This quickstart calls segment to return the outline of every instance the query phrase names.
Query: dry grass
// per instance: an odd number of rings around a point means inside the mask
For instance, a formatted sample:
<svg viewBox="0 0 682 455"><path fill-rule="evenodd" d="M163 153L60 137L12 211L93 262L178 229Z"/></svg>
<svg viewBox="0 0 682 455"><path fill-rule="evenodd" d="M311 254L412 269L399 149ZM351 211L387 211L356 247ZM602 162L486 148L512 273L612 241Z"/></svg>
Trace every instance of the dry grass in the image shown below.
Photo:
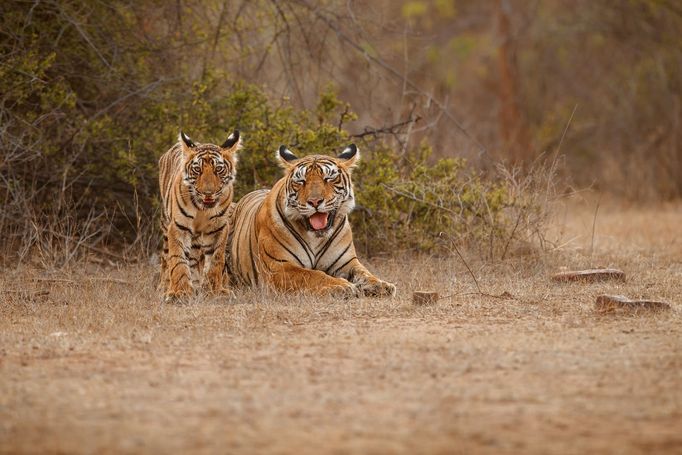
<svg viewBox="0 0 682 455"><path fill-rule="evenodd" d="M0 338L0 452L109 452L382 453L445 452L627 453L678 452L682 450L682 250L680 205L635 210L602 203L597 219L594 249L590 254L594 205L574 206L558 218L555 235L567 241L558 250L539 257L517 258L494 264L468 259L482 289L489 294L511 293L513 300L468 294L476 289L458 258L421 258L375 261L370 265L383 277L398 282L399 296L394 300L317 301L304 297L287 298L240 290L237 302L199 301L183 306L162 305L151 284L154 271L150 266L127 266L117 269L86 266L71 273L53 274L31 270L6 271L1 275ZM602 315L592 309L597 295L603 291L672 301L674 310L658 314ZM561 267L601 266L619 266L629 274L626 284L551 284L547 276ZM424 308L410 304L411 290L435 289L444 294L459 294Z"/></svg>

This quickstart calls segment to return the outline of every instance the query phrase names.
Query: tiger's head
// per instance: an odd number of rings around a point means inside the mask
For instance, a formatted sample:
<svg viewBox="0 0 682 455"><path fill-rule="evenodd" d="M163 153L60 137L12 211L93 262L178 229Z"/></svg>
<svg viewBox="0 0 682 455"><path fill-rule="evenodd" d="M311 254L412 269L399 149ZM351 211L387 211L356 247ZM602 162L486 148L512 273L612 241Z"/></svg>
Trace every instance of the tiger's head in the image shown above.
<svg viewBox="0 0 682 455"><path fill-rule="evenodd" d="M236 172L237 153L241 146L241 140L239 131L235 130L221 146L196 143L182 131L179 135L184 159L183 168L183 182L188 187L191 199L195 206L201 209L212 208L227 197L232 197L232 187Z"/></svg>
<svg viewBox="0 0 682 455"><path fill-rule="evenodd" d="M312 155L300 158L295 155L283 145L278 150L277 157L285 171L285 213L286 217L301 224L304 228L318 236L325 236L337 220L341 220L353 209L355 204L351 178L351 172L359 160L358 148L352 143L340 154L336 157L320 155Z"/></svg>

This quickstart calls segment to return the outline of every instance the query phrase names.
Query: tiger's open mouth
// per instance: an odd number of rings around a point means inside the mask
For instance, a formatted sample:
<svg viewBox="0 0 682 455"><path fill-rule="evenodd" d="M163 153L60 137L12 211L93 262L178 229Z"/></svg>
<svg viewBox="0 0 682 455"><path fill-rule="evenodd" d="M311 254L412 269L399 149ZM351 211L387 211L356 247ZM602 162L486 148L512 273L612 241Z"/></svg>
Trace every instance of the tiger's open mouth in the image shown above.
<svg viewBox="0 0 682 455"><path fill-rule="evenodd" d="M201 200L203 205L207 208L211 208L215 206L217 202L217 199L210 197L203 197Z"/></svg>
<svg viewBox="0 0 682 455"><path fill-rule="evenodd" d="M330 228L333 223L336 211L330 212L317 212L312 215L306 219L307 228L312 231L324 231Z"/></svg>

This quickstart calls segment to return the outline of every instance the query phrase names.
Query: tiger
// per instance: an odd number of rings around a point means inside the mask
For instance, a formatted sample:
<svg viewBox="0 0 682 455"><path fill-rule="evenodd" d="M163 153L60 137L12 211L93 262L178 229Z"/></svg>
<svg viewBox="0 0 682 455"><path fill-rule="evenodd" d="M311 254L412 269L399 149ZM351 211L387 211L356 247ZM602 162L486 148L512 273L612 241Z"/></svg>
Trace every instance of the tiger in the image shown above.
<svg viewBox="0 0 682 455"><path fill-rule="evenodd" d="M167 302L186 298L197 290L201 279L211 293L230 294L228 278L225 272L225 251L230 228L228 212L233 199L233 183L236 175L237 153L241 146L241 138L238 130L234 130L221 146L195 142L181 130L176 144L159 158L159 181L162 205L161 227L163 236L163 249L160 262L161 267L159 285Z"/></svg>
<svg viewBox="0 0 682 455"><path fill-rule="evenodd" d="M348 216L356 204L350 175L360 159L356 144L351 144L336 157L312 155L299 158L284 145L279 148L276 157L285 174L271 189L256 190L244 196L231 209L230 217L233 227L228 244L228 273L235 284L245 286L263 285L282 292L302 292L318 295L332 295L345 297L374 296L394 296L396 291L395 285L382 280L373 275L357 258Z"/></svg>

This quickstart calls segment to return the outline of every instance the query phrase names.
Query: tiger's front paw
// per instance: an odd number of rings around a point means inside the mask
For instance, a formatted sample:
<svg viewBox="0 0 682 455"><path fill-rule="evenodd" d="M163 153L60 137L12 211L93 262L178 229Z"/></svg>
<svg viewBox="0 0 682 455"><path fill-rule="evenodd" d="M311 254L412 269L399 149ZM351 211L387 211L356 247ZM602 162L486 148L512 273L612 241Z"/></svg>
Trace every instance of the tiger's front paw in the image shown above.
<svg viewBox="0 0 682 455"><path fill-rule="evenodd" d="M181 303L187 300L194 294L194 290L191 285L188 279L184 279L178 284L169 288L164 297L164 301L167 303Z"/></svg>
<svg viewBox="0 0 682 455"><path fill-rule="evenodd" d="M396 295L396 287L394 284L377 279L360 284L357 285L363 295L373 297L390 297Z"/></svg>
<svg viewBox="0 0 682 455"><path fill-rule="evenodd" d="M206 286L208 289L208 291L214 294L226 294L231 292L229 288L228 283L227 274L223 272L222 268L215 267L210 270L209 271L206 276Z"/></svg>
<svg viewBox="0 0 682 455"><path fill-rule="evenodd" d="M323 290L323 294L325 294L337 298L345 299L356 298L360 296L360 292L357 286L349 281L343 280L337 284L329 286Z"/></svg>
<svg viewBox="0 0 682 455"><path fill-rule="evenodd" d="M193 295L191 292L167 292L164 297L164 303L173 304L180 304L187 303Z"/></svg>

